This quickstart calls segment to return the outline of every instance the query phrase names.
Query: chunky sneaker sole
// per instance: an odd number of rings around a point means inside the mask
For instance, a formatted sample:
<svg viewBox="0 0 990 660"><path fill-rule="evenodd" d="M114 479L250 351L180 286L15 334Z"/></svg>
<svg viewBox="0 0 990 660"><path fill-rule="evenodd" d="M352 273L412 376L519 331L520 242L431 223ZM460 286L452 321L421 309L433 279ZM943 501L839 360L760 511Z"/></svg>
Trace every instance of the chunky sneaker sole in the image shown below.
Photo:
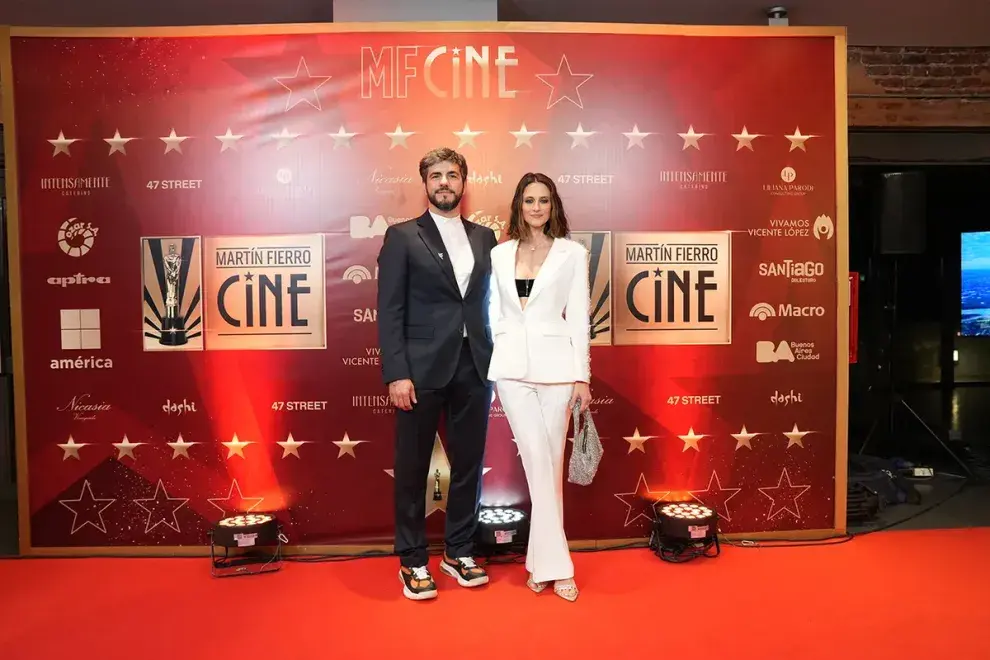
<svg viewBox="0 0 990 660"><path fill-rule="evenodd" d="M463 587L476 587L489 583L489 578L487 574L470 579L465 579L460 573L456 567L449 565L446 561L442 560L440 564L441 571L445 574L456 579L459 585Z"/></svg>
<svg viewBox="0 0 990 660"><path fill-rule="evenodd" d="M416 592L411 590L408 586L403 576L403 573L400 568L398 576L399 581L403 586L403 595L408 599L416 601L428 600L437 598L438 593L436 589Z"/></svg>

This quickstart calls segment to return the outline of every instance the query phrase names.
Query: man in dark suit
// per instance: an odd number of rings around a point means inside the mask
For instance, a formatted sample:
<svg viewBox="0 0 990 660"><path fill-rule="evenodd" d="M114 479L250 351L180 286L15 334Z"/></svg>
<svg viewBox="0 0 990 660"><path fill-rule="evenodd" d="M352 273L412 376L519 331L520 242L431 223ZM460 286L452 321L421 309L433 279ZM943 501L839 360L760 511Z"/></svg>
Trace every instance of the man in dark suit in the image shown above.
<svg viewBox="0 0 990 660"><path fill-rule="evenodd" d="M378 259L378 325L384 381L388 384L391 401L396 407L395 496L396 550L401 562L399 574L405 596L416 601L437 597L437 590L429 569L425 525L428 471L441 413L445 416L451 472L446 514L445 551L439 568L462 586L473 587L488 583L488 575L472 558L479 508L482 470L492 389L487 377L493 343L488 318L490 251L498 242L492 230L462 219L460 207L468 172L465 157L449 148L434 149L420 161L419 170L430 205L420 218L388 227Z"/></svg>

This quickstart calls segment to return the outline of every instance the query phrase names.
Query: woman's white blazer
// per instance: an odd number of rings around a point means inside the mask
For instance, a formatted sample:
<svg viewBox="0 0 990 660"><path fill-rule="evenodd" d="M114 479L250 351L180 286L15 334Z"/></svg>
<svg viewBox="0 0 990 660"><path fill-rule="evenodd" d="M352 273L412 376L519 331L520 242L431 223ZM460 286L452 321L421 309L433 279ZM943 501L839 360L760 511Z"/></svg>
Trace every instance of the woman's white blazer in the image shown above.
<svg viewBox="0 0 990 660"><path fill-rule="evenodd" d="M489 316L494 345L488 375L489 380L510 379L539 383L590 382L590 333L588 265L588 252L582 244L568 239L557 238L553 243L538 273L524 309L517 292L515 267L518 241L509 240L491 249L492 277L490 289Z"/></svg>

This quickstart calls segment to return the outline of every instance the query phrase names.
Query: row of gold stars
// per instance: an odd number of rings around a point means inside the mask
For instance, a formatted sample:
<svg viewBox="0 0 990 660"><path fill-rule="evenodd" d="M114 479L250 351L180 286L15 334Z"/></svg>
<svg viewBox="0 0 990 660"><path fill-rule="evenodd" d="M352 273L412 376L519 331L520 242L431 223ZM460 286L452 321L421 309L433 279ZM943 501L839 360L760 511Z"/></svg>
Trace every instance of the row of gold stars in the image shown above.
<svg viewBox="0 0 990 660"><path fill-rule="evenodd" d="M117 451L117 460L127 457L137 461L135 451L138 447L153 443L139 442L131 442L125 434L123 440L119 442L111 443ZM195 441L191 442L186 442L180 433L175 441L164 443L173 450L172 459L180 457L190 458L189 449L194 446L203 443ZM231 441L219 443L228 449L226 459L238 456L245 458L244 451L247 446L254 444L260 444L253 441L241 441L235 433ZM311 441L296 441L290 432L286 440L274 443L283 448L282 459L286 458L291 455L300 458L299 448L306 444L311 444ZM352 440L346 432L341 441L332 441L338 448L338 458L348 455L356 458L355 446L369 441L363 440ZM80 459L80 449L95 443L78 443L70 436L66 443L56 444L63 452L63 460L70 458Z"/></svg>
<svg viewBox="0 0 990 660"><path fill-rule="evenodd" d="M549 131L528 129L524 122L518 131L507 131L515 140L515 149L524 146L533 147L532 138ZM571 148L589 147L589 138L598 135L598 131L586 130L580 121L575 130L564 132L572 139ZM677 134L683 141L682 151L691 148L701 151L701 139L716 134L696 132L691 124L686 132ZM182 155L182 144L194 136L180 135L172 128L168 136L157 138L165 144L164 153L175 152ZM730 134L737 142L736 151L744 149L754 150L753 144L756 139L770 135L749 132L747 127L743 125L742 132ZM122 137L118 128L113 137L103 139L109 146L109 155L116 153L127 155L126 146L131 141L141 139L134 137ZM457 148L476 147L475 139L487 131L472 130L467 123L462 130L452 132L459 140ZM71 157L70 146L82 138L66 138L63 131L59 131L58 138L46 140L54 147L53 157L63 154ZM636 146L645 150L645 138L660 133L640 131L637 123L629 132L621 133L628 140L626 150ZM398 123L394 131L383 133L391 140L389 148L402 147L408 149L407 139L418 132L404 130ZM220 152L238 149L238 144L246 135L236 134L228 127L225 134L213 137L220 142ZM790 142L789 152L796 149L807 151L806 142L820 135L803 134L797 126L792 134L783 136ZM361 133L349 132L342 125L337 132L327 134L334 139L334 150L340 147L351 148L351 139ZM277 149L282 149L304 134L291 132L283 126L282 131L266 136L277 142Z"/></svg>
<svg viewBox="0 0 990 660"><path fill-rule="evenodd" d="M635 451L646 453L645 445L647 441L661 437L656 435L642 435L636 427L632 436L624 436L623 439L629 444L628 453ZM775 435L775 433L751 432L750 433L744 424L739 433L730 434L732 438L736 440L736 450L746 447L752 450L752 440L759 436ZM702 439L714 437L708 434L697 434L691 426L687 434L675 436L685 443L682 451L686 452L689 448L700 452L699 444ZM788 440L787 448L794 446L804 447L804 437L816 431L801 431L796 423L791 431L782 433Z"/></svg>
<svg viewBox="0 0 990 660"><path fill-rule="evenodd" d="M111 443L118 453L117 459L130 458L137 461L135 451L138 447L152 443L140 442L133 442L125 435L121 442ZM646 454L645 445L647 441L661 437L654 435L641 435L637 426L632 435L622 437L629 445L627 454L637 450ZM219 443L228 449L226 459L238 456L245 458L244 451L247 446L258 443L251 441L241 441L235 433L232 440ZM352 440L346 432L341 441L332 441L338 448L338 458L348 455L356 458L355 447L368 441L362 440ZM291 455L300 458L299 448L312 441L296 441L290 432L286 440L274 443L283 448L282 459ZM67 442L56 444L63 452L63 460L70 458L80 459L80 449L94 443L78 443L70 436ZM180 433L175 442L165 442L173 451L172 458L184 457L190 458L188 452L191 447L202 443L185 441ZM759 435L770 435L762 432L753 433L748 431L744 425L739 433L730 434L736 441L736 450L746 447L753 450L751 441ZM700 451L699 441L711 435L695 433L692 426L687 434L675 436L684 443L683 451L690 449ZM793 446L804 448L803 437L815 431L801 431L796 423L790 432L782 432L788 441L787 449Z"/></svg>

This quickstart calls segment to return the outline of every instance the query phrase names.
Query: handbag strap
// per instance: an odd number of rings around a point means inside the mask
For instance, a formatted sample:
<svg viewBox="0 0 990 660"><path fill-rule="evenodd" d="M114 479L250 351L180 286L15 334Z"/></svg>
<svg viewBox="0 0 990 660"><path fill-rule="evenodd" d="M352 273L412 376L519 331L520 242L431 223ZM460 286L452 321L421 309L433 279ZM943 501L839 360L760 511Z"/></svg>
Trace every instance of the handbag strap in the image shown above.
<svg viewBox="0 0 990 660"><path fill-rule="evenodd" d="M577 401L572 408L572 419L574 436L575 440L580 437L581 429L580 420L581 422L580 408L580 404Z"/></svg>
<svg viewBox="0 0 990 660"><path fill-rule="evenodd" d="M574 429L574 434L575 444L580 440L582 446L580 447L581 451L585 451L587 446L587 435L586 431L592 422L590 407L584 411L583 416L580 411L580 403L576 402L572 410L572 418ZM579 422L584 421L583 427Z"/></svg>

